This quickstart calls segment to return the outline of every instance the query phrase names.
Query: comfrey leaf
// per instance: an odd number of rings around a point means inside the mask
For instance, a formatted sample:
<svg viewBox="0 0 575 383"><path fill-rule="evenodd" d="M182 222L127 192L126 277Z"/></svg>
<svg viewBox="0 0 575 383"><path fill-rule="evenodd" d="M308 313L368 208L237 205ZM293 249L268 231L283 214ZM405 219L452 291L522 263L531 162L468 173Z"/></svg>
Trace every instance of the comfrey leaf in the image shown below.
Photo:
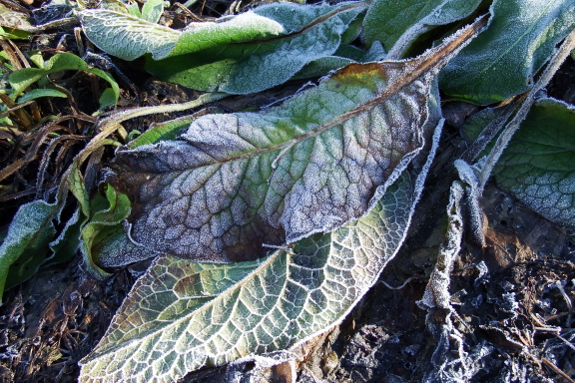
<svg viewBox="0 0 575 383"><path fill-rule="evenodd" d="M115 317L109 330L94 351L83 360L80 382L146 382L163 383L174 382L189 372L205 366L221 365L242 357L289 349L340 322L374 283L384 266L394 256L406 235L413 210L422 189L423 182L437 145L439 133L430 140L431 126L438 119L432 118L426 131L429 144L412 166L401 175L368 215L329 234L318 234L296 243L293 247L276 250L264 259L222 265L199 263L171 256L158 257L144 276L137 282Z"/></svg>
<svg viewBox="0 0 575 383"><path fill-rule="evenodd" d="M496 0L491 7L492 16L488 28L456 57L440 74L440 88L452 98L483 105L499 102L526 91L533 86L533 77L551 55L557 43L566 37L569 32L575 28L575 3L571 0Z"/></svg>
<svg viewBox="0 0 575 383"><path fill-rule="evenodd" d="M395 52L393 56L400 57L415 40L419 36L440 25L446 25L462 19L470 15L480 4L481 0L424 0L407 0L403 1L385 0L375 0L370 7L364 20L364 29L363 38L370 47L376 41L381 42L386 50Z"/></svg>
<svg viewBox="0 0 575 383"><path fill-rule="evenodd" d="M152 54L146 64L146 69L163 80L177 83L196 90L244 94L257 92L283 83L288 80L306 64L319 58L332 55L342 43L342 36L350 24L367 6L364 2L347 2L334 5L323 4L311 6L288 3L278 3L266 5L236 16L222 18L215 22L192 23L182 31L176 31L120 13L102 10L89 10L80 12L80 19L86 35L97 46L108 53L127 60L132 60L146 53Z"/></svg>
<svg viewBox="0 0 575 383"><path fill-rule="evenodd" d="M182 32L176 31L124 13L101 9L85 10L78 13L82 27L86 35L97 47L110 54L126 60L133 60L149 52L155 57L166 57L173 48Z"/></svg>
<svg viewBox="0 0 575 383"><path fill-rule="evenodd" d="M144 4L142 8L142 18L147 21L154 23L156 23L159 21L164 10L164 0L147 0Z"/></svg>
<svg viewBox="0 0 575 383"><path fill-rule="evenodd" d="M535 104L505 150L495 169L496 184L511 192L520 200L533 210L550 220L562 225L575 226L575 170L573 166L575 159L575 108L558 100L550 99L542 99Z"/></svg>
<svg viewBox="0 0 575 383"><path fill-rule="evenodd" d="M365 214L406 167L423 145L423 128L428 115L427 103L432 80L458 48L481 28L481 20L438 47L411 61L350 65L324 79L317 87L301 92L280 106L257 113L240 113L203 116L195 120L179 141L167 141L118 152L113 166L116 176L110 180L116 189L127 194L132 202L132 236L136 242L159 252L197 260L218 262L248 260L262 255L262 243L278 245L295 242L314 233L330 231Z"/></svg>

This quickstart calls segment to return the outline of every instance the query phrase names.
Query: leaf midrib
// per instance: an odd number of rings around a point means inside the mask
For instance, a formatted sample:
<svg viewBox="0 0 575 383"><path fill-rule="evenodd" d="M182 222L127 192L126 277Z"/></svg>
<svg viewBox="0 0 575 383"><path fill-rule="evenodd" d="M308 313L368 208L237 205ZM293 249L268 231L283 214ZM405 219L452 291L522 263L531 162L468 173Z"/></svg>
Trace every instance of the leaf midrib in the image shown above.
<svg viewBox="0 0 575 383"><path fill-rule="evenodd" d="M335 118L314 130L301 134L283 142L225 158L219 160L204 151L203 152L213 158L214 162L205 162L193 168L196 168L246 159L259 156L266 153L285 149L311 138L319 135L368 110L396 95L402 89L411 84L426 73L435 68L437 72L450 61L445 58L454 52L461 44L474 35L476 31L484 27L487 20L485 16L479 22L468 27L461 35L449 42L429 51L423 59L419 58L407 61L387 61L370 64L351 64L339 70L331 78L354 66L361 66L365 72L367 66L379 66L378 71L383 72L386 65L409 65L410 62L415 64L415 68L402 74L399 79L390 79L385 91L378 96ZM287 102L294 102L296 96ZM168 173L181 172L179 169ZM187 142L194 147L193 142ZM430 77L426 82L432 81Z"/></svg>

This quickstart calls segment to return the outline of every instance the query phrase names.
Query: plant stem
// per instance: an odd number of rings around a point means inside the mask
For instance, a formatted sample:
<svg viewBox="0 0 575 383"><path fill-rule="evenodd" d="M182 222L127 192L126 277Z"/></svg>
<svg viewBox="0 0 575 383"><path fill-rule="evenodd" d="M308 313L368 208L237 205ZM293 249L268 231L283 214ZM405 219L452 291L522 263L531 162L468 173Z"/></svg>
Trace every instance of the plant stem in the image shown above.
<svg viewBox="0 0 575 383"><path fill-rule="evenodd" d="M182 111L202 106L207 103L219 100L230 95L226 93L208 93L186 103L144 107L129 109L120 111L102 120L97 126L100 131L81 152L77 157L81 164L93 150L100 146L100 143L119 128L119 124L127 120L138 117L154 114L175 112Z"/></svg>

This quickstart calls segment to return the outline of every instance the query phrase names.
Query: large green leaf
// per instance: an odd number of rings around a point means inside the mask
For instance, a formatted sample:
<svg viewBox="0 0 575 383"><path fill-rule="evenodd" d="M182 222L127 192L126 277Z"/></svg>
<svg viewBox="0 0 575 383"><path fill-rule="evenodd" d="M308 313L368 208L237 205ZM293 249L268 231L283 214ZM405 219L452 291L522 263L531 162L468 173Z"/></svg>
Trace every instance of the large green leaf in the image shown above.
<svg viewBox="0 0 575 383"><path fill-rule="evenodd" d="M377 279L380 272L397 251L406 234L415 204L422 189L424 178L433 156L429 155L426 163L403 173L368 215L329 234L312 236L288 248L277 250L264 259L222 265L199 263L170 256L159 257L144 276L139 279L113 320L110 328L95 350L83 360L80 382L166 382L173 382L187 373L204 366L220 365L251 354L263 354L290 348L340 322ZM435 134L432 154L438 141ZM420 157L424 159L430 151L424 151Z"/></svg>
<svg viewBox="0 0 575 383"><path fill-rule="evenodd" d="M167 141L118 152L113 166L117 176L110 180L115 188L129 195L133 208L131 234L135 241L158 252L204 261L236 261L262 255L262 243L279 245L294 242L313 233L328 232L363 215L378 200L374 197L392 183L423 146L423 128L428 114L427 103L431 81L463 42L475 34L479 26L474 25L442 45L411 61L350 65L326 78L317 87L301 92L280 106L257 113L240 113L203 116L194 121L179 141Z"/></svg>
<svg viewBox="0 0 575 383"><path fill-rule="evenodd" d="M154 58L165 58L173 48L182 32L173 30L124 13L102 9L93 9L78 12L79 19L86 35L97 47L110 54L126 60L133 60L147 53L151 53Z"/></svg>
<svg viewBox="0 0 575 383"><path fill-rule="evenodd" d="M496 0L491 9L492 16L489 27L456 57L440 74L440 88L452 98L483 105L498 102L526 91L532 87L535 74L549 58L556 44L575 28L575 2L571 0Z"/></svg>
<svg viewBox="0 0 575 383"><path fill-rule="evenodd" d="M415 38L437 26L449 24L469 16L481 2L481 0L413 0L398 1L392 0L374 0L368 11L364 21L364 28L363 37L366 43L371 46L376 41L381 42L386 50L391 51L398 42L402 45L397 54L401 55L414 42Z"/></svg>
<svg viewBox="0 0 575 383"><path fill-rule="evenodd" d="M543 99L536 103L502 155L495 170L496 181L498 185L510 191L520 200L532 209L548 219L563 225L575 226L575 149L575 107L553 99Z"/></svg>
<svg viewBox="0 0 575 383"><path fill-rule="evenodd" d="M332 55L342 43L342 36L350 24L367 6L362 2L350 2L334 5L323 4L314 6L280 3L265 5L236 16L223 18L215 22L192 23L181 32L168 29L124 14L102 10L90 10L81 12L80 17L85 33L92 42L106 52L131 61L147 52L151 54L146 65L148 71L166 81L174 82L195 89L209 91L219 91L238 94L254 93L280 84L288 80L306 64L319 58Z"/></svg>

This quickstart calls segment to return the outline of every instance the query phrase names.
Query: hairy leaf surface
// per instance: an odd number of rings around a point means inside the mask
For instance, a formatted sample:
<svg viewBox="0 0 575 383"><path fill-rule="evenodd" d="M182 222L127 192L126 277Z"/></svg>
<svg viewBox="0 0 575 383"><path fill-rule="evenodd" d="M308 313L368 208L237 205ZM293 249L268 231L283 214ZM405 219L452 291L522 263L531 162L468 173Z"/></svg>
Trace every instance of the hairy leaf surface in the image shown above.
<svg viewBox="0 0 575 383"><path fill-rule="evenodd" d="M49 251L48 245L54 237L56 230L52 221L57 216L58 208L57 204L50 204L40 200L31 202L21 206L13 219L7 234L0 247L0 300L5 287L10 287L33 275L41 263L45 261Z"/></svg>
<svg viewBox="0 0 575 383"><path fill-rule="evenodd" d="M222 265L199 263L170 256L158 257L149 270L136 284L114 319L110 328L96 349L84 360L80 380L84 382L173 382L187 373L204 366L220 365L251 354L264 354L287 349L336 324L345 316L376 280L383 267L396 253L406 234L415 204L421 192L424 178L433 156L427 149L421 153L421 162L428 156L427 161L405 171L368 215L329 234L318 234L296 243L292 248L278 249L264 259ZM431 153L435 151L438 137L436 133Z"/></svg>
<svg viewBox="0 0 575 383"><path fill-rule="evenodd" d="M533 77L551 55L555 46L575 27L575 2L571 0L496 0L491 8L492 17L487 29L458 55L442 72L440 78L441 89L452 98L483 105L499 102L526 91L533 86Z"/></svg>
<svg viewBox="0 0 575 383"><path fill-rule="evenodd" d="M374 42L378 41L382 43L387 51L394 50L394 45L399 42L402 46L399 50L398 55L404 52L415 40L419 36L437 26L449 24L469 16L480 4L481 0L424 0L408 0L404 1L384 0L374 0L368 11L364 20L364 29L363 38L370 47Z"/></svg>
<svg viewBox="0 0 575 383"><path fill-rule="evenodd" d="M520 200L532 209L548 219L562 225L575 226L575 169L573 165L575 161L575 108L562 102L551 99L543 99L533 107L505 150L495 170L495 175L497 184L513 193Z"/></svg>
<svg viewBox="0 0 575 383"><path fill-rule="evenodd" d="M151 57L146 64L146 69L163 80L177 83L197 90L244 94L257 92L283 83L289 79L306 64L319 58L332 55L341 44L343 35L352 21L367 7L363 2L348 2L335 5L322 4L312 6L289 3L280 3L265 5L235 16L222 18L215 22L190 23L183 31L175 31L125 14L102 10L90 10L81 12L80 17L85 33L92 42L104 51L127 60L132 60L146 53L150 53Z"/></svg>
<svg viewBox="0 0 575 383"><path fill-rule="evenodd" d="M316 87L300 93L280 106L260 112L211 115L198 118L182 136L182 141L167 141L117 153L114 168L117 176L111 181L117 189L128 194L132 203L132 235L136 242L160 252L192 259L216 262L246 260L246 255L255 257L262 254L260 243L275 244L292 243L313 233L328 232L363 215L378 200L373 198L393 182L422 147L423 126L427 118L427 105L430 83L440 69L463 42L475 34L479 25L475 24L444 44L411 61L350 65L325 79Z"/></svg>
<svg viewBox="0 0 575 383"><path fill-rule="evenodd" d="M147 0L144 4L142 8L142 17L143 19L152 23L156 23L160 20L161 16L164 11L164 0Z"/></svg>
<svg viewBox="0 0 575 383"><path fill-rule="evenodd" d="M556 99L542 98L536 102L509 143L493 171L497 185L511 193L531 209L548 219L562 225L575 226L575 172L572 165L575 160L575 108ZM495 108L487 108L469 117L465 127L467 133L473 140L479 135L482 129L501 113ZM492 149L493 145L489 145L484 154Z"/></svg>
<svg viewBox="0 0 575 383"><path fill-rule="evenodd" d="M100 49L110 54L126 60L133 60L147 53L151 53L153 57L166 57L172 49L180 36L181 32L149 22L138 17L119 12L102 9L95 9L91 10L84 10L78 13L82 27L87 37Z"/></svg>

